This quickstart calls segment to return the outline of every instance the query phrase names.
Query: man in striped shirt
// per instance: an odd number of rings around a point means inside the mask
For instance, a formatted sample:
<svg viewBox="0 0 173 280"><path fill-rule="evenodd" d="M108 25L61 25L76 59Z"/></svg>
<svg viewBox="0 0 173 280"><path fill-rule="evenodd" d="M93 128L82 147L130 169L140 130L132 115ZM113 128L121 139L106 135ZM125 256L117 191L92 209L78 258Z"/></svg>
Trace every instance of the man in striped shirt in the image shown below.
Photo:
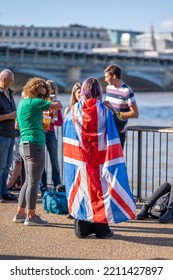
<svg viewBox="0 0 173 280"><path fill-rule="evenodd" d="M126 84L122 81L121 76L121 68L117 65L114 64L109 66L104 70L105 76L105 80L108 84L107 88L106 89L106 101L104 101L104 104L108 106L113 112L118 111L118 112L120 116L124 121L125 125L121 132L119 134L122 147L123 149L127 130L127 123L129 118L138 118L139 115L134 93L132 89Z"/></svg>

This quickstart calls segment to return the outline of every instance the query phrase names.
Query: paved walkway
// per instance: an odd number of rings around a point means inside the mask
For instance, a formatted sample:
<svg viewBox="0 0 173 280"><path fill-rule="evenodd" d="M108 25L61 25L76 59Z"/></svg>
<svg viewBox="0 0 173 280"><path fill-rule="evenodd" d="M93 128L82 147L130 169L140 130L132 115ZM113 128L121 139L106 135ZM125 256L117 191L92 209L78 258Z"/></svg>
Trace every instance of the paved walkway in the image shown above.
<svg viewBox="0 0 173 280"><path fill-rule="evenodd" d="M104 240L97 239L93 236L86 239L79 239L74 235L73 222L75 221L67 219L65 215L46 214L42 208L41 199L39 196L37 208L37 213L40 213L43 218L48 220L50 224L46 227L28 227L21 224L16 224L12 222L13 217L16 212L17 206L17 202L0 203L0 210L1 215L0 224L0 259L3 260L39 259L47 260L52 259L56 260L59 259L78 260L82 259L119 260L159 260L173 260L173 223L167 224L160 224L157 220L151 219L147 219L143 221L136 220L110 225L115 234L115 236L110 239ZM138 210L142 205L137 205Z"/></svg>

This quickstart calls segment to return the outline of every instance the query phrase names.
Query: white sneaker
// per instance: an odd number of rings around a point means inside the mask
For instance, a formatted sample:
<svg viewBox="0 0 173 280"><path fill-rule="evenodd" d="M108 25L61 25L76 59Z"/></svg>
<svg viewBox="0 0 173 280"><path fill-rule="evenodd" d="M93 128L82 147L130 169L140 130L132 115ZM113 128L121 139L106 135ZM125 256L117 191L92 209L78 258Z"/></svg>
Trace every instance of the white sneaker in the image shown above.
<svg viewBox="0 0 173 280"><path fill-rule="evenodd" d="M18 223L24 223L26 218L26 215L20 215L16 214L13 219L12 221Z"/></svg>
<svg viewBox="0 0 173 280"><path fill-rule="evenodd" d="M37 215L33 218L28 218L28 216L25 220L24 225L29 226L44 226L48 225L48 222L42 219L41 219L39 215Z"/></svg>
<svg viewBox="0 0 173 280"><path fill-rule="evenodd" d="M4 203L5 202L0 193L0 203Z"/></svg>

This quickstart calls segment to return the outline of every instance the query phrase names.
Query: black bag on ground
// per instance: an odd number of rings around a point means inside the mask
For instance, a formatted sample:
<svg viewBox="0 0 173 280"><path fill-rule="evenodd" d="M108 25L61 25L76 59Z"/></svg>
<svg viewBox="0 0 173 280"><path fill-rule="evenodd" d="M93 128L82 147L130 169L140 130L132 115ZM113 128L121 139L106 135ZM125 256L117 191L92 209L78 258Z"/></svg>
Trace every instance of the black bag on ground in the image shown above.
<svg viewBox="0 0 173 280"><path fill-rule="evenodd" d="M118 132L121 132L124 128L125 124L123 120L121 118L118 112L116 111L113 115L115 123L116 123L117 128Z"/></svg>
<svg viewBox="0 0 173 280"><path fill-rule="evenodd" d="M42 206L44 210L48 213L61 214L66 214L68 213L68 209L67 202L66 193L61 191L62 192L58 192L54 190L47 190L49 191L45 191L42 201Z"/></svg>
<svg viewBox="0 0 173 280"><path fill-rule="evenodd" d="M170 196L170 192L168 192L168 193L160 197L156 202L149 210L149 215L154 218L158 218L162 216L166 212L169 201Z"/></svg>

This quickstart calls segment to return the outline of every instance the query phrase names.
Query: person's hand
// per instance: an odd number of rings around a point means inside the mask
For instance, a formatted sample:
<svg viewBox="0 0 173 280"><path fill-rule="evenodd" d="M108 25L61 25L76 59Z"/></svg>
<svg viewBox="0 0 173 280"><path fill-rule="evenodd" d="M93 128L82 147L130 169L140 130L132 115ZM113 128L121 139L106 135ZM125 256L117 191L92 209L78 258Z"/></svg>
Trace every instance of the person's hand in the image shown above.
<svg viewBox="0 0 173 280"><path fill-rule="evenodd" d="M58 99L56 102L52 102L49 107L49 111L52 110L61 110L63 108L62 104Z"/></svg>
<svg viewBox="0 0 173 280"><path fill-rule="evenodd" d="M15 111L8 114L8 119L14 119L15 121L16 117L16 112Z"/></svg>
<svg viewBox="0 0 173 280"><path fill-rule="evenodd" d="M114 108L113 108L112 104L108 101L104 100L106 101L103 101L103 104L109 108L113 111Z"/></svg>
<svg viewBox="0 0 173 280"><path fill-rule="evenodd" d="M109 101L103 101L104 105L108 107L110 110L111 108L111 110L113 113L114 114L121 120L123 120L123 118L122 113L117 111Z"/></svg>
<svg viewBox="0 0 173 280"><path fill-rule="evenodd" d="M63 107L62 103L60 102L62 101L56 100L56 102L58 102L61 107Z"/></svg>
<svg viewBox="0 0 173 280"><path fill-rule="evenodd" d="M19 130L18 122L16 120L15 122L15 129L18 129Z"/></svg>

